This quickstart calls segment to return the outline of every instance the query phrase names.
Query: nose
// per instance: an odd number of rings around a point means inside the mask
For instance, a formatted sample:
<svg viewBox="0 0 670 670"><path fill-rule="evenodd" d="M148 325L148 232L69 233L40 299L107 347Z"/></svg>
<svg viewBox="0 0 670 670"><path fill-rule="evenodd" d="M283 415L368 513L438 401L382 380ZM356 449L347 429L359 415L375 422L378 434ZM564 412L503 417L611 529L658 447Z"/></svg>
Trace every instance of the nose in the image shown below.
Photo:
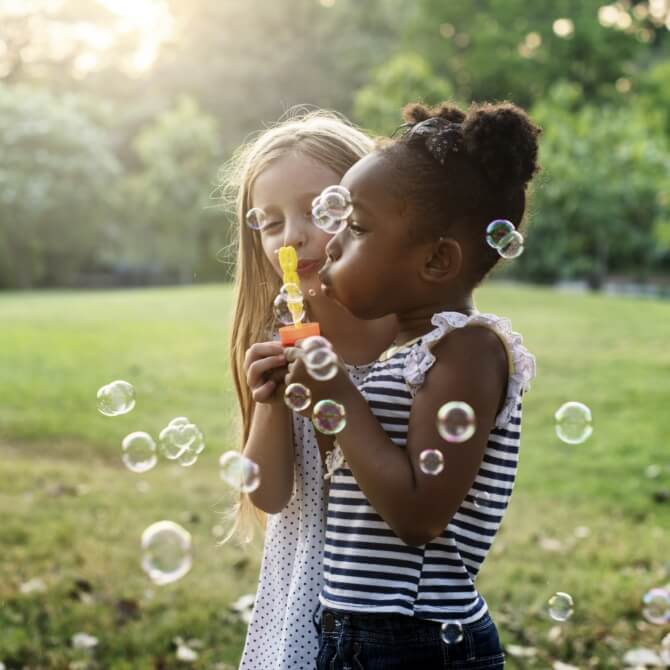
<svg viewBox="0 0 670 670"><path fill-rule="evenodd" d="M307 225L303 217L297 216L292 216L285 219L284 230L284 245L298 248L304 245L307 239Z"/></svg>
<svg viewBox="0 0 670 670"><path fill-rule="evenodd" d="M334 235L327 244L325 250L327 258L331 261L335 261L340 258L342 249L340 241L340 232L339 234Z"/></svg>

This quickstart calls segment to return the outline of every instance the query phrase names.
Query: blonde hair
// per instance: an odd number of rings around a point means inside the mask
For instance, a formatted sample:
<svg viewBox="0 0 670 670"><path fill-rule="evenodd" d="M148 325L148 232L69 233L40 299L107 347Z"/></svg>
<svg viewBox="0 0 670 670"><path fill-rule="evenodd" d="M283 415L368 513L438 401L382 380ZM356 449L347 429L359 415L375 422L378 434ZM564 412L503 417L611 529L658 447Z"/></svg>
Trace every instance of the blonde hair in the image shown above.
<svg viewBox="0 0 670 670"><path fill-rule="evenodd" d="M235 238L231 244L237 246L234 286L234 307L230 341L230 364L242 417L242 436L240 449L243 449L249 435L253 411L253 400L244 375L244 354L252 343L270 338L274 325L270 306L280 287L280 281L263 251L259 234L249 229L244 222L246 213L251 206L251 194L256 178L275 161L291 152L304 155L342 175L357 161L372 150L374 144L372 139L342 116L334 112L297 107L290 110L276 124L254 135L238 149L222 169L221 190L224 202L236 216L232 227ZM266 515L253 506L247 494L241 494L239 502L233 511L234 525L224 542L236 535L242 541L248 541L253 537L254 517L264 525Z"/></svg>

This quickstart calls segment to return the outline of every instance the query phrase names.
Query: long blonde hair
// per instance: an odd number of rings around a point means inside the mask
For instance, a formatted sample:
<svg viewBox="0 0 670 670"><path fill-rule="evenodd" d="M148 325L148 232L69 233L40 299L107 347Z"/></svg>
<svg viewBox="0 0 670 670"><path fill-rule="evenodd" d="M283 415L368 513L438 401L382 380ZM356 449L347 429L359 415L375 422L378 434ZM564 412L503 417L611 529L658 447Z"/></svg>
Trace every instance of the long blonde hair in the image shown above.
<svg viewBox="0 0 670 670"><path fill-rule="evenodd" d="M235 212L233 245L237 246L234 286L234 314L230 337L230 364L241 413L242 429L241 450L248 439L253 413L253 400L246 382L243 365L246 349L255 342L268 339L274 327L270 306L280 287L280 281L263 251L259 234L249 229L244 222L246 213L251 206L251 194L256 178L275 161L291 152L302 154L342 175L357 161L373 149L373 140L343 117L335 112L298 107L292 109L274 125L258 133L236 151L223 168L221 193L230 210ZM265 515L253 506L247 494L242 494L233 514L235 522L231 531L224 541L236 534L241 541L250 541L255 525L254 518L264 525Z"/></svg>

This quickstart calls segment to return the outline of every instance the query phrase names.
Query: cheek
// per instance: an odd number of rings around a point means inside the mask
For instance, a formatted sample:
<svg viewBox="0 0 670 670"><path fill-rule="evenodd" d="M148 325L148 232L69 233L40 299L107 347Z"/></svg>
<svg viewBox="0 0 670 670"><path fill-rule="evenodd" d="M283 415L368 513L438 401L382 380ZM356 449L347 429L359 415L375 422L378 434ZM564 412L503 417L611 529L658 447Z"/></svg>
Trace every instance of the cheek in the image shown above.
<svg viewBox="0 0 670 670"><path fill-rule="evenodd" d="M281 277L281 270L279 264L277 251L282 244L271 237L266 236L261 238L261 244L263 252L265 256L277 274Z"/></svg>

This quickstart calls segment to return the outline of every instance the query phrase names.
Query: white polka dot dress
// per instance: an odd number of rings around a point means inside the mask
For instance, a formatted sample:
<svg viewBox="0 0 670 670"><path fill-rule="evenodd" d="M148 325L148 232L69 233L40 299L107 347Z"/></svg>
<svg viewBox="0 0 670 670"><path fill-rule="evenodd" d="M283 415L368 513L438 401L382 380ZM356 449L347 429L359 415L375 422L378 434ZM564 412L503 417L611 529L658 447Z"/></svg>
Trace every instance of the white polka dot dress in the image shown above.
<svg viewBox="0 0 670 670"><path fill-rule="evenodd" d="M313 426L310 420L294 413L293 419L295 454L295 479L293 496L284 510L268 517L261 568L255 602L239 670L310 670L314 669L318 646L318 637L312 618L323 582L322 557L324 540L326 487L320 455ZM347 366L354 382L361 383L368 366Z"/></svg>

